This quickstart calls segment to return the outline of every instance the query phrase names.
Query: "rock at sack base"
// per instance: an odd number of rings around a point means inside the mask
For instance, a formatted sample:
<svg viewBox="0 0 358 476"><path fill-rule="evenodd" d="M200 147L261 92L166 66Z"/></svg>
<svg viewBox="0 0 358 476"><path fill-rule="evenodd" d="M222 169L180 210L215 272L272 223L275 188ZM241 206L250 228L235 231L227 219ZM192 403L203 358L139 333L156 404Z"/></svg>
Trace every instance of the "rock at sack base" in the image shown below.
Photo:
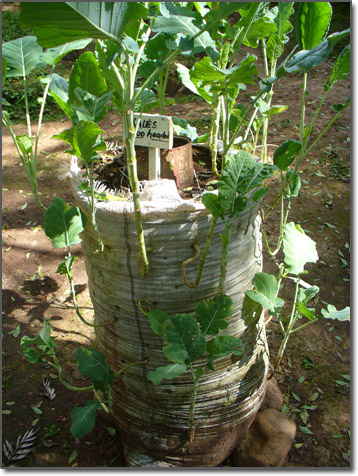
<svg viewBox="0 0 358 476"><path fill-rule="evenodd" d="M242 467L274 467L283 466L288 453L292 446L295 438L296 430L296 424L287 418L288 417L277 410L272 408L268 408L258 413L256 418L251 426L245 439L232 455L233 466Z"/></svg>
<svg viewBox="0 0 358 476"><path fill-rule="evenodd" d="M261 405L260 410L261 411L271 408L275 409L280 411L284 403L284 399L282 394L279 388L276 378L273 377L269 380L267 380L266 387L266 393L263 401Z"/></svg>

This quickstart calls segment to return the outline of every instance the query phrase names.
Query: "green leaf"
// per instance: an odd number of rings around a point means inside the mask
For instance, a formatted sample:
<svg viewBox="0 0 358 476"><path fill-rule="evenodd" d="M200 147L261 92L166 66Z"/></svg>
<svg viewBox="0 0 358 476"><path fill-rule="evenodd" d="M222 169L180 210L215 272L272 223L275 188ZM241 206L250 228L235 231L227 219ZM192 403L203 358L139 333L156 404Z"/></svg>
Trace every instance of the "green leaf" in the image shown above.
<svg viewBox="0 0 358 476"><path fill-rule="evenodd" d="M314 309L313 311L307 308L302 302L298 301L297 303L298 311L309 320L312 321L315 317Z"/></svg>
<svg viewBox="0 0 358 476"><path fill-rule="evenodd" d="M305 289L300 288L299 292L298 299L301 302L305 305L307 305L309 301L310 301L317 295L319 291L319 287L317 286L311 286ZM301 285L302 281L301 279L300 283Z"/></svg>
<svg viewBox="0 0 358 476"><path fill-rule="evenodd" d="M112 92L107 93L100 97L97 97L85 91L80 88L75 88L75 102L71 108L75 110L78 117L79 121L86 121L98 123L102 121L105 117L107 113L107 106L112 94Z"/></svg>
<svg viewBox="0 0 358 476"><path fill-rule="evenodd" d="M169 344L163 348L163 352L170 361L178 363L183 363L187 364L193 362L197 358L205 353L206 349L206 344L205 339L196 321L192 316L184 314L180 314L169 317L165 328L164 337L164 341Z"/></svg>
<svg viewBox="0 0 358 476"><path fill-rule="evenodd" d="M38 67L45 66L45 63L40 58L43 51L41 47L38 43L35 36L29 36L10 41L2 44L2 55L6 60L7 71L6 73L7 77L25 77L33 70Z"/></svg>
<svg viewBox="0 0 358 476"><path fill-rule="evenodd" d="M229 157L219 180L218 185L219 194L217 202L211 197L205 201L217 215L221 209L222 210L220 217L226 215L231 216L239 215L246 207L247 200L246 196L249 191L260 186L265 178L273 174L274 165L258 163L254 159L248 152L240 151L236 154Z"/></svg>
<svg viewBox="0 0 358 476"><path fill-rule="evenodd" d="M280 145L275 151L273 157L273 161L276 166L282 171L286 170L289 166L294 160L301 148L301 142L294 140L287 140Z"/></svg>
<svg viewBox="0 0 358 476"><path fill-rule="evenodd" d="M24 155L28 156L32 153L32 149L33 143L32 145L32 140L29 136L25 135L19 135L17 136L16 137L16 142L21 151Z"/></svg>
<svg viewBox="0 0 358 476"><path fill-rule="evenodd" d="M195 24L197 21L201 21L200 15L184 7L179 7L174 5L169 2L160 2L161 16L158 16L153 27L153 31L156 32L167 33L172 35L177 34L182 34L186 36L186 41L181 43L181 49L190 52L187 49L189 45L188 40L190 40L201 31ZM191 51L194 54L205 50L209 56L214 60L218 59L219 55L216 50L216 46L210 35L206 30L193 40Z"/></svg>
<svg viewBox="0 0 358 476"><path fill-rule="evenodd" d="M332 8L329 2L299 2L296 14L296 33L297 39L300 49L307 50L311 50L324 40L328 31L332 14Z"/></svg>
<svg viewBox="0 0 358 476"><path fill-rule="evenodd" d="M254 77L259 73L254 63L257 59L256 56L247 54L245 58L239 62L239 64L230 69L221 69L216 66L209 57L205 57L196 63L190 73L190 80L196 85L199 83L207 84L214 83L221 88L224 88L224 86L231 87L238 83L247 84L254 84Z"/></svg>
<svg viewBox="0 0 358 476"><path fill-rule="evenodd" d="M215 336L220 330L227 328L228 324L227 320L233 315L233 304L231 298L223 294L219 294L207 302L201 300L196 308L195 313L195 317L199 324L204 335L211 335Z"/></svg>
<svg viewBox="0 0 358 476"><path fill-rule="evenodd" d="M266 45L267 55L271 63L275 60L277 60L283 54L284 50L284 43L279 36L280 35L272 35L268 40Z"/></svg>
<svg viewBox="0 0 358 476"><path fill-rule="evenodd" d="M159 384L165 379L170 380L180 375L186 371L187 367L184 363L175 363L174 364L170 364L166 366L159 367L154 371L149 371L148 378L155 384Z"/></svg>
<svg viewBox="0 0 358 476"><path fill-rule="evenodd" d="M85 228L87 219L78 207L67 205L65 201L57 197L56 197L45 212L44 229L46 236L51 239L53 246L57 248L72 246L81 242L81 239L79 235Z"/></svg>
<svg viewBox="0 0 358 476"><path fill-rule="evenodd" d="M347 77L350 73L350 45L347 45L342 51L335 62L332 71L329 81L329 86L332 86L336 82Z"/></svg>
<svg viewBox="0 0 358 476"><path fill-rule="evenodd" d="M301 188L301 181L299 173L297 172L287 188L285 196L289 200L293 197L299 196L298 195ZM293 170L288 170L286 174L286 181L288 182L293 172Z"/></svg>
<svg viewBox="0 0 358 476"><path fill-rule="evenodd" d="M76 361L78 365L78 371L86 377L90 378L94 381L99 382L103 381L105 384L109 384L113 381L114 377L114 373L110 366L107 363L107 359L105 355L98 351L91 349L87 349L81 346L76 350Z"/></svg>
<svg viewBox="0 0 358 476"><path fill-rule="evenodd" d="M72 70L69 80L69 86L68 91L70 104L74 103L76 97L75 92L76 88L80 88L85 91L88 92L94 96L99 97L107 92L107 85L101 74L95 57L93 52L89 51L82 54L75 63Z"/></svg>
<svg viewBox="0 0 358 476"><path fill-rule="evenodd" d="M215 194L211 193L204 193L202 197L202 202L206 208L210 211L214 218L224 217L225 211L221 206L219 201L219 197Z"/></svg>
<svg viewBox="0 0 358 476"><path fill-rule="evenodd" d="M66 141L73 147L66 152L73 154L82 159L83 162L88 166L90 162L98 157L97 151L106 150L107 147L101 135L103 132L98 125L91 121L84 121L79 124L74 126L70 129L64 130L59 134L52 137Z"/></svg>
<svg viewBox="0 0 358 476"><path fill-rule="evenodd" d="M42 410L34 406L31 406L31 407L35 414L40 415L42 414Z"/></svg>
<svg viewBox="0 0 358 476"><path fill-rule="evenodd" d="M350 320L350 307L346 307L342 310L338 311L334 305L332 305L328 304L327 309L328 310L322 309L321 311L323 318L328 319L332 319L342 321Z"/></svg>
<svg viewBox="0 0 358 476"><path fill-rule="evenodd" d="M261 272L255 274L253 281L254 286L256 290L248 290L246 293L247 296L254 301L260 304L265 308L269 310L274 312L278 312L282 307L283 303L282 299L276 297L278 290L278 284L275 276L265 273Z"/></svg>
<svg viewBox="0 0 358 476"><path fill-rule="evenodd" d="M72 51L82 49L86 47L91 41L91 39L84 39L82 40L74 41L60 46L55 48L49 48L46 52L41 55L40 59L46 63L50 65L57 65L61 60L65 56Z"/></svg>
<svg viewBox="0 0 358 476"><path fill-rule="evenodd" d="M75 406L72 411L70 415L72 425L70 429L71 433L74 437L81 438L89 432L93 430L95 424L96 414L98 409L100 409L100 403L97 401L90 400L86 402L85 407L81 407Z"/></svg>
<svg viewBox="0 0 358 476"><path fill-rule="evenodd" d="M14 338L17 338L19 336L20 332L20 324L18 324L14 330L8 332L9 335L13 335Z"/></svg>
<svg viewBox="0 0 358 476"><path fill-rule="evenodd" d="M72 276L72 265L76 258L75 256L69 256L71 257L66 257L64 261L59 265L56 271L56 273L63 275Z"/></svg>
<svg viewBox="0 0 358 476"><path fill-rule="evenodd" d="M49 87L49 92L66 115L71 120L72 113L70 105L68 103L68 85L67 80L58 75L59 74L54 73L51 81Z"/></svg>
<svg viewBox="0 0 358 476"><path fill-rule="evenodd" d="M211 87L207 85L205 86L201 86L202 82L201 80L194 84L190 77L190 70L185 66L181 64L176 63L178 75L183 85L195 94L199 95L206 101L211 104L213 99L212 94L210 91Z"/></svg>
<svg viewBox="0 0 358 476"><path fill-rule="evenodd" d="M51 337L51 333L52 327L49 323L49 319L45 319L44 322L43 327L39 333L35 338L30 338L27 336L23 336L20 342L20 346L37 345L45 345L51 348L55 346L53 338Z"/></svg>
<svg viewBox="0 0 358 476"><path fill-rule="evenodd" d="M280 76L283 76L283 70L289 73L300 71L308 72L315 66L326 60L332 49L336 43L347 36L350 30L349 29L342 32L336 33L329 36L314 48L310 50L303 50L297 53L281 68L281 65L277 70L277 78L280 71Z"/></svg>
<svg viewBox="0 0 358 476"><path fill-rule="evenodd" d="M303 272L305 264L309 262L316 262L318 259L315 242L311 238L307 236L298 224L291 222L286 225L285 228L283 243L284 261L286 265L286 272L297 275Z"/></svg>
<svg viewBox="0 0 358 476"><path fill-rule="evenodd" d="M217 336L207 342L208 360L211 362L216 359L220 357L225 357L231 354L238 355L242 355L244 351L241 340L233 336L227 335Z"/></svg>
<svg viewBox="0 0 358 476"><path fill-rule="evenodd" d="M71 464L77 457L77 450L75 449L71 454L69 458L68 463Z"/></svg>
<svg viewBox="0 0 358 476"><path fill-rule="evenodd" d="M306 427L300 426L299 427L300 431L305 434L310 434L308 435L314 434L313 432Z"/></svg>
<svg viewBox="0 0 358 476"><path fill-rule="evenodd" d="M288 19L294 12L294 2L279 2L278 4L277 13L274 18L274 21L277 27L277 34L285 43L288 39L285 35L294 29Z"/></svg>
<svg viewBox="0 0 358 476"><path fill-rule="evenodd" d="M163 337L164 331L164 325L167 320L169 317L167 313L166 312L159 309L154 309L156 310L151 310L148 315L148 318L153 332L162 337Z"/></svg>
<svg viewBox="0 0 358 476"><path fill-rule="evenodd" d="M126 28L132 23L142 18L147 18L148 10L139 2L35 2L27 3L21 3L20 23L26 27L31 28L38 39L39 44L46 48L58 46L71 41L89 38L117 40L122 37Z"/></svg>
<svg viewBox="0 0 358 476"><path fill-rule="evenodd" d="M259 40L261 40L272 35L277 32L277 28L274 22L270 18L266 16L261 16L263 17L259 18L252 23L247 33L244 43L247 46L254 48L258 47Z"/></svg>

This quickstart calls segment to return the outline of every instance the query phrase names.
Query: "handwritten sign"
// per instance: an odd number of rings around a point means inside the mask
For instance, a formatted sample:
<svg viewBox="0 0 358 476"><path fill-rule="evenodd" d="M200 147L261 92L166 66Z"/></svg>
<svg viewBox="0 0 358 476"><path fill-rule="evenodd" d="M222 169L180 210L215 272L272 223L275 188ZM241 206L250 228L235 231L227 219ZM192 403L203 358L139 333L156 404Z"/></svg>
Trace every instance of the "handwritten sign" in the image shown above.
<svg viewBox="0 0 358 476"><path fill-rule="evenodd" d="M135 145L138 145L148 147L148 176L149 180L159 180L160 178L161 161L160 156L160 149L171 149L173 146L173 127L172 118L168 116L145 114L134 114L134 125L137 129L135 141Z"/></svg>
<svg viewBox="0 0 358 476"><path fill-rule="evenodd" d="M171 149L173 146L173 127L172 118L168 116L145 114L134 114L134 124L137 129L135 144L152 148L165 149Z"/></svg>

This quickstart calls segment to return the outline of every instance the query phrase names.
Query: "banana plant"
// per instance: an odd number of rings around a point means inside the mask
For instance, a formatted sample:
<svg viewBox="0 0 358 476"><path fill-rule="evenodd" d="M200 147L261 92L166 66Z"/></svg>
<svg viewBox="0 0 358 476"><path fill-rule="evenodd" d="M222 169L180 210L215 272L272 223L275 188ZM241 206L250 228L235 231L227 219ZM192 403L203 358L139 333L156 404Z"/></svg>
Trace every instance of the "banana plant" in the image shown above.
<svg viewBox="0 0 358 476"><path fill-rule="evenodd" d="M283 241L283 248L284 260L279 266L279 274L278 279L273 275L265 273L257 273L253 280L254 289L246 292L247 297L268 310L271 320L273 316L277 317L282 335L282 339L273 368L273 376L276 372L282 360L288 341L291 335L322 319L336 319L340 321L350 320L350 308L346 307L338 312L334 305L328 304L326 309L321 309L320 314L312 307L308 307L310 301L315 298L319 291L319 286L312 286L302 279L302 275L308 274L304 267L308 263L314 263L318 260L318 256L315 243L302 229L298 224L291 222L285 225ZM283 286L284 280L293 282L295 286L293 302L289 311L284 311L284 300L279 297L279 293Z"/></svg>
<svg viewBox="0 0 358 476"><path fill-rule="evenodd" d="M37 165L38 145L41 129L44 111L50 83L54 74L55 69L63 57L71 51L85 48L91 40L88 39L76 40L63 44L59 47L48 49L45 53L41 46L39 45L35 36L28 36L7 42L2 44L2 80L5 81L6 77L18 77L22 78L23 82L26 124L28 129L27 134L16 134L12 126L11 115L8 110L2 110L2 123L9 131L16 148L18 154L32 188L33 195L37 203L41 208L45 208L40 199L39 194L37 180ZM49 74L41 79L44 85L44 91L41 100L41 106L37 122L37 126L35 136L33 136L32 123L32 119L29 112L28 91L28 77L31 72L37 69L46 66L50 66L50 70ZM3 106L11 110L11 105L3 97Z"/></svg>
<svg viewBox="0 0 358 476"><path fill-rule="evenodd" d="M202 25L200 15L196 12L170 3L156 2L46 2L42 3L23 3L20 18L22 23L33 30L40 45L44 47L54 47L75 39L97 39L96 48L101 71L109 87L113 92L112 100L122 114L130 185L133 197L136 229L141 260L140 272L143 277L148 275L149 265L144 238L139 197L139 187L135 149L136 128L134 124L134 111L138 104L144 106L149 94L148 90L153 84L160 73L180 51L208 51L213 55L217 54L214 44L206 30L209 26L213 28L234 9L228 2L210 16L210 24ZM145 53L146 46L149 41L151 32L170 34L172 38L166 59L149 64L150 70L145 80L137 87L138 70Z"/></svg>

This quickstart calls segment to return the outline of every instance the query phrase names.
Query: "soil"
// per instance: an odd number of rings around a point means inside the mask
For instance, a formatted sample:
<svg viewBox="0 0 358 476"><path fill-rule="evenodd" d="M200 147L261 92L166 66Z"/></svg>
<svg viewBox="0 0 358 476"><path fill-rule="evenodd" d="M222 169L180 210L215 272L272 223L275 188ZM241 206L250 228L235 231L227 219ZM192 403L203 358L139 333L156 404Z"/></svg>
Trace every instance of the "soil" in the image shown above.
<svg viewBox="0 0 358 476"><path fill-rule="evenodd" d="M121 454L121 440L112 423L97 417L96 428L80 441L70 434L70 413L73 405L82 405L93 396L86 392L71 392L61 385L49 366L29 364L18 350L22 335L34 336L41 330L44 319L49 319L56 337L57 352L64 369L64 374L74 386L88 385L88 381L77 372L74 357L78 345L88 346L95 343L92 330L77 319L70 300L66 279L55 272L65 255L64 251L54 249L43 231L44 222L43 213L35 203L8 131L3 130L3 276L2 280L3 290L3 439L15 445L17 438L31 428L38 428L34 449L27 457L17 462L17 466L32 467L119 467L123 465ZM349 381L345 386L337 382L346 380L341 376L350 374L350 325L346 322L323 320L292 335L277 376L285 401L285 412L300 426L308 429L309 433L298 428L295 443L287 458L285 467L350 467L350 396ZM317 243L319 263L307 267L309 273L304 280L320 287L320 302L316 307L321 310L327 302L341 309L350 305L350 148L349 140L350 116L347 110L310 156L306 158L301 174L302 190L291 206L291 220L297 222ZM64 162L68 162L67 145L51 137L71 125L65 121L43 123L39 154L39 187L44 205L48 206L56 195L71 202L69 183L58 176L65 171ZM269 139L271 156L277 145L289 138L297 138L298 109L301 81L299 75L291 75L276 88L275 103L289 105L285 114L274 117ZM194 122L202 134L207 131L209 107L200 100L168 106L165 114L179 116ZM73 253L79 258L74 264L74 274L80 307L88 321L93 316L81 249L79 244ZM317 133L332 116L330 105L343 101L349 93L349 79L338 82L318 120ZM310 76L308 101L314 104L322 91L332 65L325 62ZM120 116L111 112L101 124L109 140L120 140L122 132ZM273 364L281 338L278 322L273 319L267 327L270 355ZM270 239L274 242L278 226L278 213L272 213L266 224ZM44 394L43 380L49 380L57 396L51 401ZM264 271L276 273L276 262L265 254ZM292 290L284 289L283 299L290 301ZM15 125L16 133L26 133L25 125ZM304 404L315 408L304 412ZM9 333L18 327L19 335ZM52 434L48 435L52 424Z"/></svg>

